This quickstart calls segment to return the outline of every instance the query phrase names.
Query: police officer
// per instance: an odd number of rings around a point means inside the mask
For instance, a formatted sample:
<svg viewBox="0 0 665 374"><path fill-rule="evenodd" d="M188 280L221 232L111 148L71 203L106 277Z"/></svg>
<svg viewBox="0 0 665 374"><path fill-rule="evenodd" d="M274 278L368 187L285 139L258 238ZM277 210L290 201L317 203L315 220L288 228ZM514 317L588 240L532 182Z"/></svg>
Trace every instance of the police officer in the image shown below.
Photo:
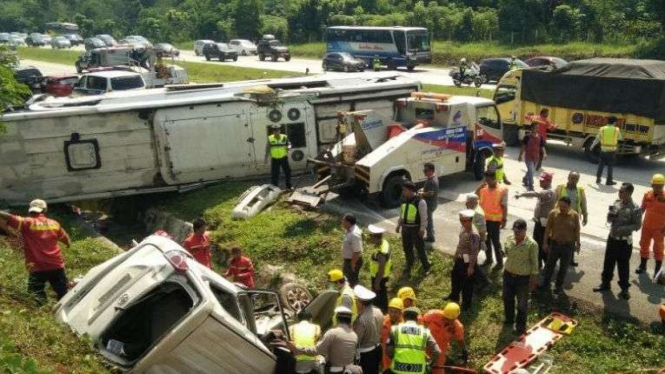
<svg viewBox="0 0 665 374"><path fill-rule="evenodd" d="M315 348L321 334L320 326L311 322L312 317L310 313L303 310L298 315L299 322L289 328L291 338L297 347L308 348ZM316 356L302 355L296 355L295 359L296 363L295 370L297 374L305 374L322 373L322 366L320 361Z"/></svg>
<svg viewBox="0 0 665 374"><path fill-rule="evenodd" d="M472 222L475 212L472 210L468 209L460 212L459 217L462 226L462 230L459 236L459 242L454 257L454 263L451 275L451 293L444 299L453 301L457 303L462 293L462 308L466 310L470 309L472 300L473 292L476 276L475 272L476 270L477 257L480 250L480 238L478 234L474 232Z"/></svg>
<svg viewBox="0 0 665 374"><path fill-rule="evenodd" d="M374 71L380 71L381 67L381 62L378 55L375 55L372 61L372 66Z"/></svg>
<svg viewBox="0 0 665 374"><path fill-rule="evenodd" d="M616 157L616 152L618 145L618 141L623 139L619 128L616 127L617 118L613 116L608 118L608 123L599 129L597 136L592 146L592 150L599 143L601 147L600 160L598 166L596 183L600 185L604 167L606 164L608 169L607 176L606 185L610 186L617 184L613 180L613 168Z"/></svg>
<svg viewBox="0 0 665 374"><path fill-rule="evenodd" d="M402 232L402 241L406 259L406 267L404 270L404 275L410 275L414 260L414 245L421 262L422 269L426 274L431 268L424 245L424 237L427 227L427 205L424 199L417 196L416 192L416 188L413 182L406 180L403 185L402 190L404 201L400 209L400 216L396 230L397 233Z"/></svg>
<svg viewBox="0 0 665 374"><path fill-rule="evenodd" d="M610 282L612 281L615 265L618 267L619 281L619 285L621 289L619 296L627 300L630 298L629 289L630 285L629 280L629 269L630 259L632 252L632 232L640 229L641 225L641 209L632 201L632 194L634 190L634 186L630 183L623 183L619 191L619 198L610 208L607 219L611 226L610 233L607 241L601 285L593 289L594 292L601 292L611 290Z"/></svg>
<svg viewBox="0 0 665 374"><path fill-rule="evenodd" d="M340 294L335 303L335 307L343 306L352 311L352 323L357 318L357 311L356 296L343 274L342 270L334 269L328 272L328 281L334 288L340 292ZM334 314L333 319L333 325L337 325L336 317Z"/></svg>
<svg viewBox="0 0 665 374"><path fill-rule="evenodd" d="M464 82L464 79L466 71L469 67L469 65L466 58L464 57L463 56L460 60L459 68L460 76L460 81Z"/></svg>
<svg viewBox="0 0 665 374"><path fill-rule="evenodd" d="M417 323L421 311L416 307L410 307L403 310L403 316L404 322L396 326L393 326L387 344L387 353L392 359L391 367L388 373L399 374L422 374L428 372L428 367L437 362L441 351L438 345L427 328ZM428 363L427 353L428 349L430 353L430 360Z"/></svg>
<svg viewBox="0 0 665 374"><path fill-rule="evenodd" d="M360 358L360 365L363 370L363 374L378 374L381 361L382 352L380 344L380 329L383 322L383 315L378 308L373 307L372 302L376 297L375 293L360 285L354 286L354 292L359 300L358 305L359 315L353 325L354 329L358 338L358 351Z"/></svg>
<svg viewBox="0 0 665 374"><path fill-rule="evenodd" d="M390 258L390 247L388 241L383 238L384 228L369 224L368 229L370 233L370 239L373 249L371 257L370 269L372 289L376 294L376 299L374 304L379 307L382 311L387 311L388 305L387 285L392 269L392 262Z"/></svg>
<svg viewBox="0 0 665 374"><path fill-rule="evenodd" d="M279 173L281 167L285 175L286 189L292 189L291 178L291 171L288 159L288 152L291 148L291 144L286 134L281 134L281 130L279 125L272 125L272 133L268 137L268 141L266 144L266 150L264 162L267 162L269 156L271 160L271 183L275 186L279 187Z"/></svg>
<svg viewBox="0 0 665 374"><path fill-rule="evenodd" d="M503 158L505 151L505 141L500 143L494 144L492 145L494 152L492 156L488 161L487 170L495 173L496 180L498 183L502 183L506 185L511 185L511 182L507 178L504 171L504 165Z"/></svg>

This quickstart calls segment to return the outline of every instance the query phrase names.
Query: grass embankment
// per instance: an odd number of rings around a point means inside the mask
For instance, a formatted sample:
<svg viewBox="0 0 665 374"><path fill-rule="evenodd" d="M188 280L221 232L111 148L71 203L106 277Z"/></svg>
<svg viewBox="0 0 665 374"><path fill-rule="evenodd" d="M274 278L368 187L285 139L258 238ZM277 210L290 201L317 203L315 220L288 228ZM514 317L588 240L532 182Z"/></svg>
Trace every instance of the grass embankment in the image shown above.
<svg viewBox="0 0 665 374"><path fill-rule="evenodd" d="M229 217L237 198L250 184L245 183L225 183L220 185L183 195L177 195L158 207L187 220L203 215L212 225L212 236L222 249L228 249L232 243L240 243L259 269L267 264L284 266L285 271L292 272L305 281L311 290L320 291L326 287L325 276L328 270L340 266L339 251L342 234L338 218L315 212L299 212L282 202L248 221L233 221ZM639 325L609 317L595 311L577 307L575 303L568 300L553 301L550 297L532 302L529 324L534 324L555 309L576 317L580 323L572 335L561 340L552 350L556 367L552 373L600 374L650 372L644 370L662 367L665 363L665 337L643 330ZM509 329L504 329L502 323L503 313L499 282L500 273L492 273L495 282L483 296L477 297L471 312L463 315L469 341L473 367L479 369L514 338ZM400 286L411 285L417 290L420 308L426 309L444 307L442 297L450 291L450 272L452 265L450 258L437 254L432 255L433 269L429 275L408 280L396 278L405 264L398 236L391 235L389 240L393 249L394 272L390 286L392 296ZM366 251L362 280L365 285L369 285L368 270L369 255Z"/></svg>
<svg viewBox="0 0 665 374"><path fill-rule="evenodd" d="M59 50L40 48L23 47L18 49L18 55L21 60L26 59L66 65L69 65L73 67L77 59L82 53L81 51L71 50Z"/></svg>

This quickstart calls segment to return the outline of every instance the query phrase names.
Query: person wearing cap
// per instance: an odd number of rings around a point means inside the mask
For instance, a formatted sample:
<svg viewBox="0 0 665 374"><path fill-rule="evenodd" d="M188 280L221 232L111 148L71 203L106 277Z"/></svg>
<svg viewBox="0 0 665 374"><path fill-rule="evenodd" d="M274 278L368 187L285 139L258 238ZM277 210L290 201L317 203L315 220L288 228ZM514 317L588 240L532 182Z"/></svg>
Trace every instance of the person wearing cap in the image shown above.
<svg viewBox="0 0 665 374"><path fill-rule="evenodd" d="M428 367L437 362L441 351L438 345L427 328L417 323L420 315L420 310L416 307L410 307L403 310L403 316L404 322L392 327L387 344L387 353L392 360L391 366L388 373L397 374L422 374L428 372ZM428 362L427 352L430 351L430 359Z"/></svg>
<svg viewBox="0 0 665 374"><path fill-rule="evenodd" d="M457 342L462 348L462 358L465 364L468 362L468 352L464 337L464 327L459 319L460 313L460 306L456 303L452 302L447 304L443 310L437 309L430 310L423 315L422 320L424 326L428 328L441 351L438 360L434 365L432 369L432 374L444 374L443 366L446 366L448 351L453 340Z"/></svg>
<svg viewBox="0 0 665 374"><path fill-rule="evenodd" d="M601 184L602 180L602 176L605 165L607 165L607 174L606 185L611 186L617 184L613 180L613 168L616 158L616 153L618 146L618 142L624 139L623 138L620 129L616 127L617 118L614 116L610 116L607 120L607 124L599 129L598 133L591 147L593 150L599 143L601 148L600 157L596 175L596 184Z"/></svg>
<svg viewBox="0 0 665 374"><path fill-rule="evenodd" d="M381 330L382 361L382 369L384 372L390 368L391 360L387 353L387 343L392 327L402 323L402 312L404 308L404 303L401 298L397 297L391 299L388 308L388 314L384 317Z"/></svg>
<svg viewBox="0 0 665 374"><path fill-rule="evenodd" d="M352 327L352 311L348 308L344 306L339 306L335 308L335 317L339 324L324 333L323 337L318 341L314 347L309 347L299 346L292 341L287 341L286 344L290 351L295 355L324 356L326 360L326 373L337 374L348 372L356 374L363 373L359 366L354 365L356 354L356 348L358 344L358 338Z"/></svg>
<svg viewBox="0 0 665 374"><path fill-rule="evenodd" d="M485 214L478 202L479 198L475 193L470 193L465 195L465 203L466 209L474 210L474 215L472 220L473 226L480 238L481 250L487 252L486 242L487 238L487 230ZM479 290L483 290L485 288L491 283L481 266L477 262L476 267L476 272Z"/></svg>
<svg viewBox="0 0 665 374"><path fill-rule="evenodd" d="M486 248L487 259L485 265L489 265L493 262L492 257L492 247L494 250L498 268L503 267L503 252L501 247L500 230L505 227L507 222L508 210L508 192L507 188L498 183L494 172L488 171L485 174L485 182L479 186L475 193L479 198L479 203L485 214L487 231Z"/></svg>
<svg viewBox="0 0 665 374"><path fill-rule="evenodd" d="M538 123L531 123L531 131L524 137L518 158L518 162L524 160L527 169L526 174L523 180L525 183L528 190L533 192L534 188L533 179L536 172L536 166L542 153L544 159L548 158L545 149L545 142L537 130Z"/></svg>
<svg viewBox="0 0 665 374"><path fill-rule="evenodd" d="M438 177L435 172L435 165L429 162L425 163L423 172L427 178L423 187L418 192L418 196L424 199L427 205L427 226L425 242L435 242L433 218L433 214L438 205L439 181Z"/></svg>
<svg viewBox="0 0 665 374"><path fill-rule="evenodd" d="M572 253L575 251L579 252L581 248L579 214L570 208L570 199L567 197L561 197L558 201L557 207L551 211L548 217L543 240L543 250L547 255L547 261L544 268L543 275L543 281L539 290L548 292L551 290L550 284L557 262L559 263L559 270L556 279L554 294L558 295L563 293L563 284L571 261Z"/></svg>
<svg viewBox="0 0 665 374"><path fill-rule="evenodd" d="M500 142L492 145L493 151L494 151L492 157L489 158L488 163L486 169L488 171L494 172L496 177L497 182L507 185L511 185L511 182L508 180L504 170L504 163L503 159L506 147L505 142Z"/></svg>
<svg viewBox="0 0 665 374"><path fill-rule="evenodd" d="M377 295L361 285L354 286L354 292L359 300L358 305L358 317L353 324L354 330L358 338L358 351L360 358L360 365L363 370L363 374L378 374L379 367L381 362L380 329L383 322L383 313L371 304Z"/></svg>
<svg viewBox="0 0 665 374"><path fill-rule="evenodd" d="M291 171L288 159L288 153L291 148L291 144L286 134L281 134L281 126L276 124L271 127L271 133L268 137L268 141L266 146L264 161L266 164L269 156L271 160L271 182L274 186L279 187L279 179L280 167L285 174L286 189L292 189L291 178Z"/></svg>
<svg viewBox="0 0 665 374"><path fill-rule="evenodd" d="M508 238L504 246L506 254L506 261L503 276L503 299L505 319L504 323L511 326L515 323L515 332L521 335L525 332L528 312L528 301L530 290L536 290L539 268L538 245L532 238L527 235L527 224L525 220L519 219L513 223L513 235ZM517 300L517 315L515 319L515 310Z"/></svg>
<svg viewBox="0 0 665 374"><path fill-rule="evenodd" d="M357 220L354 214L348 213L342 217L341 225L344 230L344 235L341 248L341 253L343 260L343 272L351 287L353 287L358 284L360 271L363 264L362 254L363 250L362 235L362 231L357 225Z"/></svg>
<svg viewBox="0 0 665 374"><path fill-rule="evenodd" d="M456 251L454 255L454 264L451 273L451 293L444 299L453 301L457 303L462 293L462 306L464 310L469 310L471 307L473 292L476 276L475 272L476 268L477 257L480 250L480 238L478 234L474 232L472 220L475 212L469 209L460 212L459 217L462 229L459 235L459 240Z"/></svg>
<svg viewBox="0 0 665 374"><path fill-rule="evenodd" d="M388 241L382 238L385 231L383 228L371 224L367 227L370 234L370 241L373 248L370 267L372 289L376 294L375 305L379 307L382 311L386 311L388 307L388 295L387 286L392 268L392 262L390 256L390 247Z"/></svg>
<svg viewBox="0 0 665 374"><path fill-rule="evenodd" d="M403 185L402 191L404 202L401 206L400 211L400 216L396 230L397 233L402 232L402 238L403 248L406 259L406 267L404 271L405 276L410 274L414 261L414 245L422 266L421 270L426 273L430 270L430 265L425 247L423 238L427 229L427 202L416 195L416 188L413 182L406 180Z"/></svg>
<svg viewBox="0 0 665 374"><path fill-rule="evenodd" d="M212 267L212 254L210 250L210 241L208 232L206 231L207 225L206 221L202 218L197 218L192 222L193 228L193 233L188 236L183 243L183 247L193 256L196 261L211 269Z"/></svg>
<svg viewBox="0 0 665 374"><path fill-rule="evenodd" d="M250 289L255 287L254 278L254 269L253 264L250 258L242 254L242 248L235 244L231 249L231 258L229 259L228 268L224 276L228 277L232 277L233 282L239 283Z"/></svg>
<svg viewBox="0 0 665 374"><path fill-rule="evenodd" d="M29 273L28 280L28 290L40 304L46 301L45 284L49 283L56 294L59 301L68 291L67 286L68 282L65 271L65 264L59 243L64 243L68 248L70 244L70 239L67 233L57 221L46 217L47 203L43 200L37 199L30 202L28 211L30 216L24 217L0 211L0 226L9 228L21 238L26 267Z"/></svg>
<svg viewBox="0 0 665 374"><path fill-rule="evenodd" d="M328 281L334 288L340 292L340 294L336 300L335 307L342 306L349 308L352 312L352 322L356 320L358 308L357 310L356 296L349 284L345 278L342 271L338 269L334 269L328 272ZM333 316L333 326L337 323L335 314Z"/></svg>
<svg viewBox="0 0 665 374"><path fill-rule="evenodd" d="M403 287L398 290L397 297L401 299L403 302L404 307L407 308L412 306L416 306L416 302L417 300L415 292L412 287L405 286L407 287Z"/></svg>
<svg viewBox="0 0 665 374"><path fill-rule="evenodd" d="M665 196L664 192L665 176L661 173L653 175L651 180L652 190L645 193L642 200L641 209L644 214L641 232L640 249L641 264L637 271L638 274L645 272L647 263L650 256L650 247L653 240L653 250L655 262L654 277L661 268L664 256L665 214Z"/></svg>
<svg viewBox="0 0 665 374"><path fill-rule="evenodd" d="M543 172L539 178L540 186L542 190L537 192L535 191L528 191L521 194L517 194L514 198L518 199L523 197L530 198L537 198L537 202L534 211L534 215L533 219L535 223L533 233L533 238L536 242L538 246L539 269L545 265L547 257L542 248L544 234L547 223L547 218L549 214L554 208L557 200L555 192L551 189L553 174L548 172Z"/></svg>
<svg viewBox="0 0 665 374"><path fill-rule="evenodd" d="M298 313L298 323L289 327L290 336L296 346L304 348L314 348L321 335L321 329L319 325L311 322L313 316L308 312L303 310ZM306 374L321 373L320 366L322 366L317 357L308 355L295 355L296 364L295 371L298 374Z"/></svg>
<svg viewBox="0 0 665 374"><path fill-rule="evenodd" d="M580 174L576 171L570 171L566 184L561 184L556 187L556 198L557 202L561 197L567 196L571 201L571 209L577 212L582 221L582 225L585 226L588 222L588 218L587 201L584 187L579 184ZM575 260L575 254L573 253L570 266L578 266L578 264Z"/></svg>

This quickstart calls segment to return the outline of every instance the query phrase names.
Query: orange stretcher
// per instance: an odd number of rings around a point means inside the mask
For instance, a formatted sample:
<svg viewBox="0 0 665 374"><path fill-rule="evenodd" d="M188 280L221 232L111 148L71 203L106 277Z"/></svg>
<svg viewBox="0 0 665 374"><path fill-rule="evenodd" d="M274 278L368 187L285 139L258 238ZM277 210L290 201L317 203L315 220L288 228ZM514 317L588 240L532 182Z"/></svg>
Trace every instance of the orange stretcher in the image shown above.
<svg viewBox="0 0 665 374"><path fill-rule="evenodd" d="M565 335L570 333L577 325L577 321L569 317L559 313L553 312L549 316L542 320L498 354L488 363L484 367L484 372L492 374L507 374L517 369L526 367Z"/></svg>

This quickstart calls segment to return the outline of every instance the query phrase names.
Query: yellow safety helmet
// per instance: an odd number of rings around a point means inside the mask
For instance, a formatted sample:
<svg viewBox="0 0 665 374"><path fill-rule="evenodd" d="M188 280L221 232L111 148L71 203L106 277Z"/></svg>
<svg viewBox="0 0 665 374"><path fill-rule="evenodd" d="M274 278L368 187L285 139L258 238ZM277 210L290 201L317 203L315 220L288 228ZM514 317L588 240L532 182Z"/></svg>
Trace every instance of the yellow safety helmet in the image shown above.
<svg viewBox="0 0 665 374"><path fill-rule="evenodd" d="M413 288L409 287L403 287L398 291L397 295L400 299L404 300L406 299L417 300L415 292L414 292Z"/></svg>
<svg viewBox="0 0 665 374"><path fill-rule="evenodd" d="M458 318L460 314L460 307L457 303L451 302L446 305L443 311L443 316L450 320L454 320Z"/></svg>
<svg viewBox="0 0 665 374"><path fill-rule="evenodd" d="M331 282L337 282L343 279L344 277L343 273L341 270L337 269L333 269L328 272L328 281Z"/></svg>
<svg viewBox="0 0 665 374"><path fill-rule="evenodd" d="M665 184L665 176L662 174L658 173L653 175L651 183L654 184L658 185L662 185Z"/></svg>
<svg viewBox="0 0 665 374"><path fill-rule="evenodd" d="M398 297L396 297L391 299L389 304L389 308L395 308L393 309L403 310L404 308L404 304L402 299Z"/></svg>

